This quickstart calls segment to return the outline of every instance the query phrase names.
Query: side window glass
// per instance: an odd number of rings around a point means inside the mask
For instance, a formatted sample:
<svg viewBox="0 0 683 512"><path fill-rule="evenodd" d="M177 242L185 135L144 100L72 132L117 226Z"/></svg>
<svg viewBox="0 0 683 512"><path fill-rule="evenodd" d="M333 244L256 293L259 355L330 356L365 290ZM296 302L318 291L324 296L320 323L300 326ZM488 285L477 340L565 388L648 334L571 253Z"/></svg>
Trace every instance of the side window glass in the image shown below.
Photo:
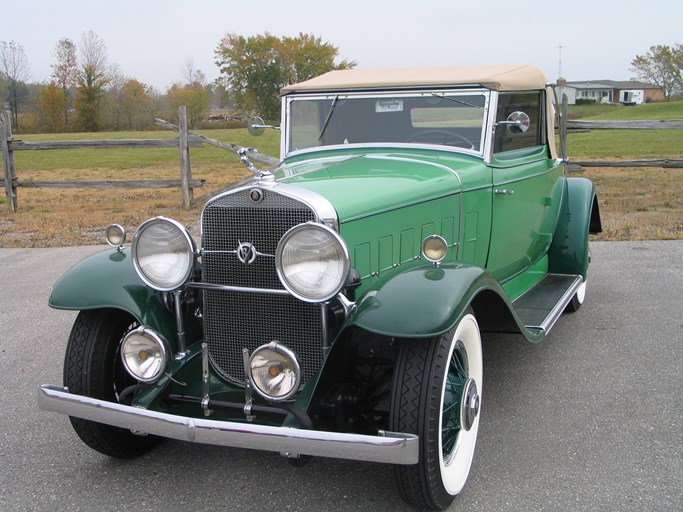
<svg viewBox="0 0 683 512"><path fill-rule="evenodd" d="M543 96L541 91L535 92L525 92L503 93L499 94L496 121L496 125L494 141L494 153L498 153L541 145L545 143L543 110Z"/></svg>

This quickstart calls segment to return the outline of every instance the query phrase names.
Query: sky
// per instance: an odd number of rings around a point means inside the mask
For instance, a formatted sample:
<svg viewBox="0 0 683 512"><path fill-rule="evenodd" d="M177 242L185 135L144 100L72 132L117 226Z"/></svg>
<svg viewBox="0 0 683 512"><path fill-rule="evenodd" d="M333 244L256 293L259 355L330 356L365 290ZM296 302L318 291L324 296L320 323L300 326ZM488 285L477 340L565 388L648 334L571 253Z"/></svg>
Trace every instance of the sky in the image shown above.
<svg viewBox="0 0 683 512"><path fill-rule="evenodd" d="M228 33L250 36L268 32L277 36L294 36L301 32L313 34L339 48L339 59L356 60L359 68L415 67L484 64L531 64L539 67L552 82L561 74L568 80L627 80L635 77L629 66L635 56L645 54L652 45L683 43L683 0L579 0L546 2L531 0L208 0L0 0L0 41L14 41L22 45L29 62L32 83L49 80L56 42L65 37L79 44L84 32L92 31L104 41L110 62L116 64L120 73L154 87L162 94L174 82L182 82L182 69L188 59L212 81L220 74L213 54L221 39Z"/></svg>

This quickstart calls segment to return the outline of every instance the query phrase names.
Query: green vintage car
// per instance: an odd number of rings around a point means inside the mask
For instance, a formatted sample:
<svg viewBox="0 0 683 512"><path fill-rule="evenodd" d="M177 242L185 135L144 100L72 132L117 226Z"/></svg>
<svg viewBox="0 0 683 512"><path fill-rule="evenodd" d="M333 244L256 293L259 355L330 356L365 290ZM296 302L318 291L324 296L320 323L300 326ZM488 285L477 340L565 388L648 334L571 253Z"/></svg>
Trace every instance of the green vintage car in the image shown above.
<svg viewBox="0 0 683 512"><path fill-rule="evenodd" d="M575 310L584 302L590 256L588 234L602 230L596 195L590 180L567 177L565 161L556 154L552 92L540 71L528 65L457 68L335 71L282 90L281 163L268 170L260 170L242 154L255 176L207 202L202 212L199 243L179 222L159 216L140 225L128 248L121 227L111 226L107 238L116 248L92 256L70 270L53 287L50 306L79 312L69 339L64 368L64 386L40 386L39 407L69 415L76 432L89 447L112 457L136 457L166 438L279 452L297 465L316 455L393 464L400 495L417 508L446 509L465 484L475 451L483 395L481 332L518 333L533 343L541 342L564 310ZM266 128L258 121L249 127L255 134Z"/></svg>

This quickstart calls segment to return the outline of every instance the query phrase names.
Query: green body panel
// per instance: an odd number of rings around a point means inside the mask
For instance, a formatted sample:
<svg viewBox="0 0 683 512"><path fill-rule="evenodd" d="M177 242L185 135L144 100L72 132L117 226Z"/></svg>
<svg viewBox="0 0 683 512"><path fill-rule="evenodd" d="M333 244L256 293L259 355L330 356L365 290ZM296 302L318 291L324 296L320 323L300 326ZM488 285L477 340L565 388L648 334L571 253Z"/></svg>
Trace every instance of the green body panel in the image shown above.
<svg viewBox="0 0 683 512"><path fill-rule="evenodd" d="M423 264L376 282L358 303L357 307L348 319L344 327L356 326L373 333L400 338L419 338L435 336L447 331L454 326L472 304L479 293L485 291L498 297L498 301L506 305L514 324L514 330L523 334L529 341L538 342L543 336L526 330L518 318L499 283L487 272L480 267L458 264L446 264L439 267Z"/></svg>
<svg viewBox="0 0 683 512"><path fill-rule="evenodd" d="M545 277L548 272L548 257L546 254L536 263L523 272L519 274L502 285L510 301L513 301L537 284Z"/></svg>
<svg viewBox="0 0 683 512"><path fill-rule="evenodd" d="M376 216L395 209L402 208L459 192L466 175L476 177L480 186L490 186L490 181L483 183L481 170L486 169L479 158L444 153L434 156L435 152L370 150L359 153L357 148L353 150L330 150L306 154L304 161L301 156L286 161L276 174L277 179L282 182L303 187L322 195L333 204L338 213L340 224L369 216Z"/></svg>
<svg viewBox="0 0 683 512"><path fill-rule="evenodd" d="M128 250L118 251L106 250L88 257L67 271L54 285L49 300L49 305L55 309L76 310L87 310L112 308L127 311L142 324L152 328L161 334L175 347L177 336L174 316L169 311L162 302L161 295L144 284L136 274Z"/></svg>
<svg viewBox="0 0 683 512"><path fill-rule="evenodd" d="M423 264L377 282L360 300L348 323L374 333L395 337L428 337L442 333L451 328L462 314L474 294L479 288L498 285L482 268L455 264L448 264L438 267Z"/></svg>
<svg viewBox="0 0 683 512"><path fill-rule="evenodd" d="M531 153L527 150L509 152L504 160L494 159L493 182L494 193L491 243L486 267L497 280L504 282L515 277L536 263L546 254L551 243L561 206L564 177L564 165L557 165L554 161L548 160L544 147L539 147L535 153ZM514 295L523 290L514 290ZM516 154L519 158L512 158Z"/></svg>
<svg viewBox="0 0 683 512"><path fill-rule="evenodd" d="M568 178L566 182L566 191L553 241L549 251L549 271L555 273L581 275L586 279L589 262L589 253L588 238L589 232L600 230L599 214L594 209L596 205L594 184L589 180L584 178ZM598 225L591 227L592 222Z"/></svg>
<svg viewBox="0 0 683 512"><path fill-rule="evenodd" d="M464 262L483 267L487 258L491 218L491 170L478 158L446 152L424 151L414 149L383 151L377 149L365 151L337 149L311 153L287 160L277 173L279 181L306 188L323 196L333 204L339 216L340 232L348 247L352 265L360 274L362 281L358 294L362 294L375 282L385 276L400 272L421 258L421 243L427 236L436 234L445 238L451 248L444 262Z"/></svg>

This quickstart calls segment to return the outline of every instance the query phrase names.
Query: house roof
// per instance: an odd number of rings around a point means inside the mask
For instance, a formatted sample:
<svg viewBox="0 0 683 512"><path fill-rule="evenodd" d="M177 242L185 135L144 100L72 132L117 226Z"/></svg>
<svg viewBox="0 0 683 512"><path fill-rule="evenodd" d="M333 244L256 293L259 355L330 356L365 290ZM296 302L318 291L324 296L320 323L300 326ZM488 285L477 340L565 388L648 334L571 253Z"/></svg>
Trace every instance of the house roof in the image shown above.
<svg viewBox="0 0 683 512"><path fill-rule="evenodd" d="M605 80L575 81L567 82L566 85L580 89L659 89L658 86L635 80L623 81L608 80L604 79Z"/></svg>
<svg viewBox="0 0 683 512"><path fill-rule="evenodd" d="M482 86L497 90L520 90L543 89L547 83L545 75L538 69L530 65L499 65L424 68L356 69L332 71L307 81L287 86L280 91L282 95L298 92L363 89L440 86L461 86L465 85Z"/></svg>

